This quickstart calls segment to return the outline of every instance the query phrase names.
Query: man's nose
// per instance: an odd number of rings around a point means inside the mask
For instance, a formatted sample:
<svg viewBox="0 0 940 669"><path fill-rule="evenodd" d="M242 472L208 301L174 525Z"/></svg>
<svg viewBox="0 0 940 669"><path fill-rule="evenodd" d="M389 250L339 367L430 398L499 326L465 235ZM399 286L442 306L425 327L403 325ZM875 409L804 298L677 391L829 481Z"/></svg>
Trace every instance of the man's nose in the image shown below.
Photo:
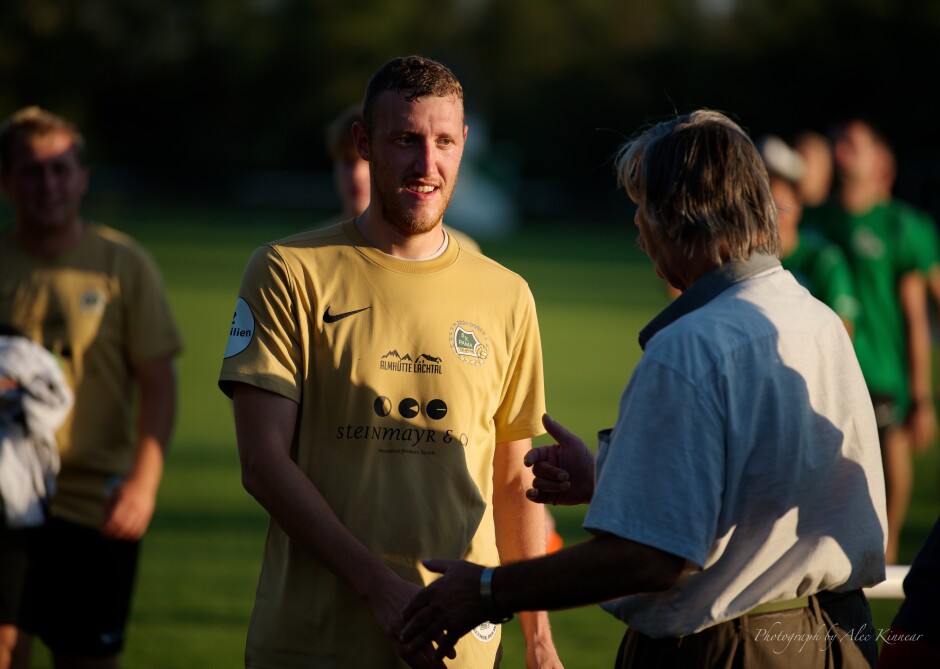
<svg viewBox="0 0 940 669"><path fill-rule="evenodd" d="M56 172L53 166L45 165L40 168L40 183L45 190L51 190L55 188L57 183L57 177Z"/></svg>
<svg viewBox="0 0 940 669"><path fill-rule="evenodd" d="M427 141L420 144L417 150L417 154L415 158L415 169L421 174L426 175L432 173L435 169L435 152L436 148L433 142Z"/></svg>

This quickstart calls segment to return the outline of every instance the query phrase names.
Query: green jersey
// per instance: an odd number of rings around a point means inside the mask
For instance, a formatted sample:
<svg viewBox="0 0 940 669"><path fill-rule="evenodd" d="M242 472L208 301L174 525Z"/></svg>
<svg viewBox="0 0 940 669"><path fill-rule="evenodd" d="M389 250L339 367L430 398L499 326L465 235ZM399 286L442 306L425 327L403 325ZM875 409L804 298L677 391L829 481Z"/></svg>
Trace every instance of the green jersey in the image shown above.
<svg viewBox="0 0 940 669"><path fill-rule="evenodd" d="M906 415L909 402L906 331L898 290L901 277L911 271L922 271L921 262L918 252L917 217L907 205L891 202L877 205L863 215L851 214L835 204L829 203L815 212L811 220L806 221L806 227L815 227L843 249L848 260L861 308L856 324L854 346L867 384L872 393L887 394L895 399L900 416Z"/></svg>

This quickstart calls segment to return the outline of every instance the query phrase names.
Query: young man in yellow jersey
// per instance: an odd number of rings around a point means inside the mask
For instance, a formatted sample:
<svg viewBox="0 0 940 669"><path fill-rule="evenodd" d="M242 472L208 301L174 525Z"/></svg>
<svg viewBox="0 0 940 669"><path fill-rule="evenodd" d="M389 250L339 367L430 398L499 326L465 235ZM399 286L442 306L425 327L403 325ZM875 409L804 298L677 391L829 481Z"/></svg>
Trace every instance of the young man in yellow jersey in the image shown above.
<svg viewBox="0 0 940 669"><path fill-rule="evenodd" d="M447 67L415 55L388 61L369 81L361 120L352 129L356 150L370 166L370 205L353 219L267 244L254 252L243 277L219 381L221 389L232 397L244 486L271 515L255 606L248 632L246 667L276 669L319 669L431 667L430 652L408 653L398 639L405 604L431 577L420 560L439 553L494 565L545 552L544 512L524 499L530 475L521 461L541 427L544 398L540 341L534 303L528 285L517 275L454 242L441 226L455 184L466 138L462 86ZM470 631L460 642L460 668L498 667L501 626L487 622ZM527 667L560 667L544 611L519 615L527 644Z"/></svg>

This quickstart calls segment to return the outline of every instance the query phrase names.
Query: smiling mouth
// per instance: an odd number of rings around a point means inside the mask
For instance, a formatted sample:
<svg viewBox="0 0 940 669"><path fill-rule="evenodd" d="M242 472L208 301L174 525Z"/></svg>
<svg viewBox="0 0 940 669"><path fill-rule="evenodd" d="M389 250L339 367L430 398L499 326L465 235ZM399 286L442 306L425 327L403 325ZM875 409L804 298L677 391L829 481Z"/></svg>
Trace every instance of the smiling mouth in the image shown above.
<svg viewBox="0 0 940 669"><path fill-rule="evenodd" d="M428 194L433 192L438 189L436 186L426 185L413 185L406 187L409 191L421 194Z"/></svg>

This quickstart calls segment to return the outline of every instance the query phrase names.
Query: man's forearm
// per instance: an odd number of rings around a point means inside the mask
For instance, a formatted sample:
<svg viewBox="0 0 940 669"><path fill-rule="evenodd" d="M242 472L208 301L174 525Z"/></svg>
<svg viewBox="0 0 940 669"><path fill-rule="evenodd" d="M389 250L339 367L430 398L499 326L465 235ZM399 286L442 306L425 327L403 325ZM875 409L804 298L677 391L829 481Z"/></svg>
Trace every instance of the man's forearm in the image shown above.
<svg viewBox="0 0 940 669"><path fill-rule="evenodd" d="M494 481L493 506L496 541L501 563L505 564L544 555L546 548L546 507L528 501L524 493L531 483L532 474L523 464L524 456L531 446L530 440L497 444L497 454L494 463ZM548 614L544 611L528 611L520 614L519 619L525 641L530 652L531 666L538 666L538 661L533 655L540 656L548 665L557 666L557 660L552 639ZM537 649L538 645L548 649Z"/></svg>
<svg viewBox="0 0 940 669"><path fill-rule="evenodd" d="M505 565L493 574L492 593L496 610L501 613L528 610L557 610L598 603L631 594L664 590L673 586L686 563L682 558L642 544L610 535L603 535L561 550L539 559Z"/></svg>
<svg viewBox="0 0 940 669"><path fill-rule="evenodd" d="M932 401L931 352L926 283L923 277L917 272L910 272L901 278L900 295L906 329L909 381L912 402L916 403Z"/></svg>
<svg viewBox="0 0 940 669"><path fill-rule="evenodd" d="M244 487L268 512L289 537L333 572L348 582L362 596L369 594L376 584L370 580L371 574L387 570L384 564L347 530L316 487L289 456L298 406L289 400L249 386L237 386L234 398L235 422Z"/></svg>
<svg viewBox="0 0 940 669"><path fill-rule="evenodd" d="M136 423L137 427L137 446L133 465L129 477L152 490L155 495L163 475L165 454L169 444L175 420L177 399L175 371L171 358L161 358L140 363L135 366L135 377L140 393L139 410Z"/></svg>

